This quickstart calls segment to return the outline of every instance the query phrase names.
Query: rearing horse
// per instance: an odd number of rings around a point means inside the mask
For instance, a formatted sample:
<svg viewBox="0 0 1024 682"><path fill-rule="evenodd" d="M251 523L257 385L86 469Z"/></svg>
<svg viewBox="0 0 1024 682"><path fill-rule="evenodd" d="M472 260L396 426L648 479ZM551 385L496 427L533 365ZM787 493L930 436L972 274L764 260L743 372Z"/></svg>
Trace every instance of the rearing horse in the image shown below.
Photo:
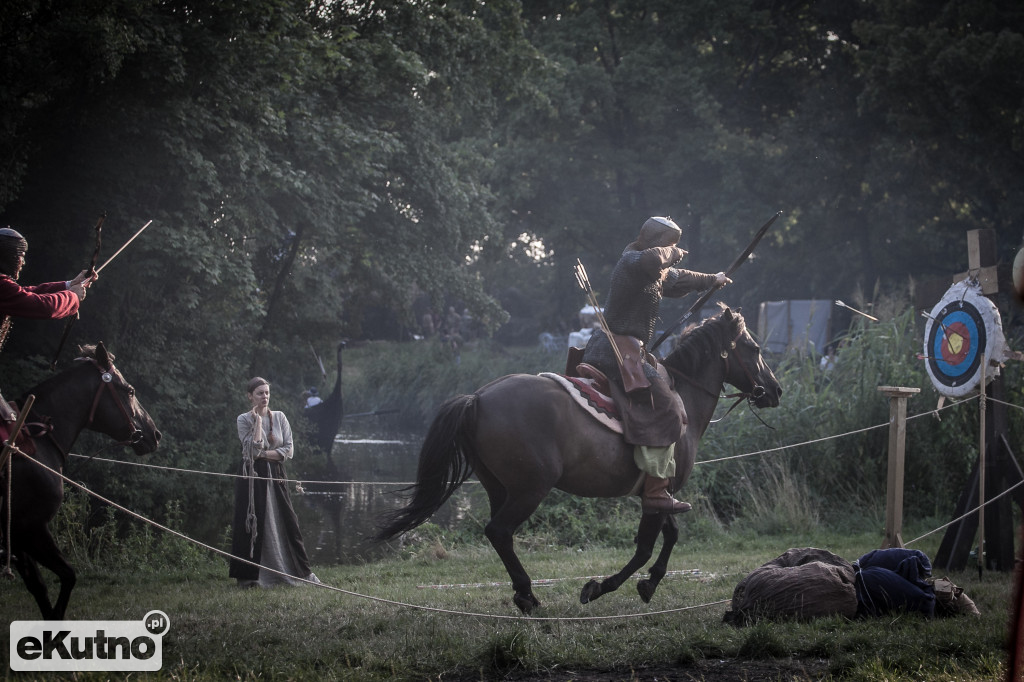
<svg viewBox="0 0 1024 682"><path fill-rule="evenodd" d="M157 449L161 435L150 416L136 398L134 390L113 364L113 358L101 343L94 347L85 347L72 366L28 391L26 395L35 395L35 402L25 424L50 421L45 433L33 437L31 458L60 473L65 469L69 452L82 430L87 428L115 438L120 445L130 445L137 455L145 455ZM43 620L63 620L76 579L75 572L59 549L48 527L63 501L63 480L17 453L12 453L12 480L10 538L12 561L41 610ZM60 580L60 592L52 607L38 564L55 573ZM8 503L5 499L0 516L3 522L1 533L7 528ZM6 465L0 477L7 477ZM7 493L6 479L2 490Z"/></svg>
<svg viewBox="0 0 1024 682"><path fill-rule="evenodd" d="M619 497L636 493L642 475L633 460L633 447L580 409L566 391L553 380L541 376L516 374L499 378L469 395L454 396L443 404L428 431L420 452L416 484L411 487L411 502L387 516L377 539L387 539L423 524L473 472L478 477L488 494L491 516L484 532L500 557L513 583L515 604L527 614L540 604L532 592L531 580L513 549L513 533L536 509L553 488L584 497ZM686 483L695 462L698 443L710 422L724 384L730 383L757 407L777 406L782 390L740 315L727 309L686 333L664 362L684 403L690 423L675 448L676 472L673 489L678 490ZM634 557L620 572L601 582L591 581L583 589L580 598L583 604L617 588L650 559L659 530L664 536L663 549L638 588L642 600L648 602L665 572L678 532L674 519L667 513L642 514Z"/></svg>

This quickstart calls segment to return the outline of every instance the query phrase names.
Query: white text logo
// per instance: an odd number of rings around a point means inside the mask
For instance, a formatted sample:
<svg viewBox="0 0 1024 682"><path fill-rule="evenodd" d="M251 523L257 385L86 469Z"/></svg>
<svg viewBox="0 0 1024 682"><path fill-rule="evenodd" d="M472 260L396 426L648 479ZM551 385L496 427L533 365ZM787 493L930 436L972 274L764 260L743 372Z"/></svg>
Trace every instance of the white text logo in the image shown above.
<svg viewBox="0 0 1024 682"><path fill-rule="evenodd" d="M13 621L10 625L10 668L15 671L159 671L162 666L162 636L169 630L169 618L161 611L151 611L140 621Z"/></svg>

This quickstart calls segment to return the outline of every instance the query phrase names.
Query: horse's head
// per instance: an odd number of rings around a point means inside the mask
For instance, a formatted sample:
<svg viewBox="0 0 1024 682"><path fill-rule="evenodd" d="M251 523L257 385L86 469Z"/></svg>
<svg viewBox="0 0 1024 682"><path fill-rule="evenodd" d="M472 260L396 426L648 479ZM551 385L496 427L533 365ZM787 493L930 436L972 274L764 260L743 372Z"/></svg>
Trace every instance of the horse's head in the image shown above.
<svg viewBox="0 0 1024 682"><path fill-rule="evenodd" d="M781 386L771 369L764 360L759 345L749 332L741 314L725 307L720 318L728 331L726 340L720 354L726 365L725 381L746 394L751 402L758 407L778 407L782 391Z"/></svg>
<svg viewBox="0 0 1024 682"><path fill-rule="evenodd" d="M130 445L137 455L149 454L157 449L161 436L149 414L138 401L134 389L113 364L113 357L101 342L94 347L82 347L78 362L91 364L95 370L95 387L87 427L116 439L125 445Z"/></svg>

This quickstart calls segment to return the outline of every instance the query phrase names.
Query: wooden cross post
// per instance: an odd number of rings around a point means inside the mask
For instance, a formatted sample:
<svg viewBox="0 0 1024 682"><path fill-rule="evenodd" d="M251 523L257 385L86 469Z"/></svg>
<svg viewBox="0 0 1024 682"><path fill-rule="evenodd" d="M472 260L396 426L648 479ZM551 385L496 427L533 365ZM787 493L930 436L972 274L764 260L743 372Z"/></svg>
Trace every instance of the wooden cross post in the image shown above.
<svg viewBox="0 0 1024 682"><path fill-rule="evenodd" d="M920 388L880 386L878 390L889 397L890 407L889 441L888 446L888 464L885 537L881 548L903 548L902 535L904 475L907 399L920 392Z"/></svg>
<svg viewBox="0 0 1024 682"><path fill-rule="evenodd" d="M967 485L962 492L952 517L958 518L982 504L981 496L993 499L1023 479L1024 475L1009 445L1005 384L1001 373L982 389L981 401L985 404L984 432L979 440L979 456ZM939 570L958 571L966 568L976 534L981 533L978 545L984 553L977 559L988 570L1011 571L1015 565L1012 502L1024 510L1024 490L1019 489L1010 495L1005 495L985 508L985 512L973 513L948 527L932 565ZM956 276L953 281L961 281L969 276L978 279L985 296L994 297L1001 291L1013 291L1013 286L1008 273L1001 272L998 266L995 230L971 230L967 233L969 270Z"/></svg>

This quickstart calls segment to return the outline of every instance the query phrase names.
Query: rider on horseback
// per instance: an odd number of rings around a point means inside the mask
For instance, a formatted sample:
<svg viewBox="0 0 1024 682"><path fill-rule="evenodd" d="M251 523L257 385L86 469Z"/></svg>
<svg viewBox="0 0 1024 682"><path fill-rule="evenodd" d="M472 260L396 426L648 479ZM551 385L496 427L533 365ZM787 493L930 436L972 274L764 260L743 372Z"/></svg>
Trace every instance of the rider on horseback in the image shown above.
<svg viewBox="0 0 1024 682"><path fill-rule="evenodd" d="M25 261L28 244L24 237L10 227L0 228L0 317L0 349L5 342L10 329L12 316L36 319L61 319L77 313L81 301L85 298L86 290L96 278L95 272L82 271L73 280L22 287L17 281ZM7 421L15 420L14 413L0 395L0 418Z"/></svg>
<svg viewBox="0 0 1024 682"><path fill-rule="evenodd" d="M688 253L676 245L682 230L668 217L651 217L643 225L637 239L626 247L613 271L604 314L610 334L596 329L584 351L583 364L595 367L614 380L609 385L622 412L624 439L634 445L634 462L646 475L641 503L644 512L683 512L691 510L690 504L675 500L668 490L675 472L674 447L686 428L687 419L682 401L671 388L666 375L659 374L657 359L644 348L652 339L662 297L681 297L688 293L732 282L724 273L705 274L673 267Z"/></svg>

